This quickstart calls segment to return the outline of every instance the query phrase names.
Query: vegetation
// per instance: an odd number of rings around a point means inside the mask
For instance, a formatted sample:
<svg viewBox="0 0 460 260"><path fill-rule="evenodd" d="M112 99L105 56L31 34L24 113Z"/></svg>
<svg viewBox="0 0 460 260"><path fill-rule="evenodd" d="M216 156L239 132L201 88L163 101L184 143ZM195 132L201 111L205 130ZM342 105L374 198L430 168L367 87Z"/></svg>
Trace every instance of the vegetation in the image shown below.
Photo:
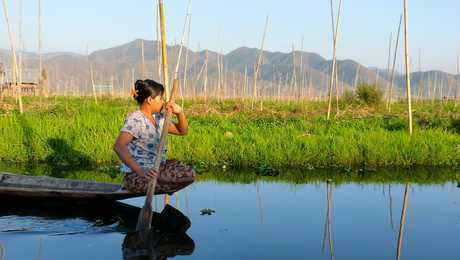
<svg viewBox="0 0 460 260"><path fill-rule="evenodd" d="M415 103L415 132L411 138L405 131L404 103L395 103L392 114L386 114L384 105L369 106L361 104L354 104L341 111L329 123L325 118L327 106L324 102L291 101L287 102L264 101L264 111L250 109L250 101L237 100L211 101L207 104L200 100L186 100L185 106L190 122L190 134L185 137L171 137L169 143L169 155L192 165L199 171L215 168L255 169L263 175L276 175L279 169L313 169L318 168L347 170L354 169L371 170L375 168L428 166L447 167L458 167L460 163L460 150L459 119L455 117L460 113L460 107L453 103ZM135 103L127 99L104 99L96 106L91 99L77 98L58 98L47 99L40 103L38 98L25 97L25 112L22 116L14 108L14 100L6 99L0 111L0 157L2 161L25 163L29 165L46 163L58 171L83 166L89 168L104 166L116 167L118 159L112 150L112 146L126 115L136 109Z"/></svg>

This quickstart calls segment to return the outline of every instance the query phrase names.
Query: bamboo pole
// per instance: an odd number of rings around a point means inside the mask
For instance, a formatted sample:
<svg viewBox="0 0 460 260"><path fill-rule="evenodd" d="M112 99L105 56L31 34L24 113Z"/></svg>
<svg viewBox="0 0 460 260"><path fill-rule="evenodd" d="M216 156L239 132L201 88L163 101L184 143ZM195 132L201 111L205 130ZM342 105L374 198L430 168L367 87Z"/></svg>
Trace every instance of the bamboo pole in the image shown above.
<svg viewBox="0 0 460 260"><path fill-rule="evenodd" d="M145 79L145 63L144 46L144 41L142 38L140 41L141 57L141 78L144 79Z"/></svg>
<svg viewBox="0 0 460 260"><path fill-rule="evenodd" d="M419 49L419 56L418 60L419 72L419 87L418 85L419 91L419 96L418 94L419 100L421 100L423 99L424 92L423 89L422 74L423 76L422 72L421 57L421 49Z"/></svg>
<svg viewBox="0 0 460 260"><path fill-rule="evenodd" d="M408 107L407 106L408 112L408 113L409 134L412 134L413 130L412 119L412 113L411 92L411 74L409 57L409 41L408 20L408 0L404 0L404 17L405 23L404 21L405 27L405 51L406 83L406 91Z"/></svg>
<svg viewBox="0 0 460 260"><path fill-rule="evenodd" d="M389 42L388 56L387 63L387 76L391 75L390 74L391 58L392 45L392 41L393 33L392 32L390 33ZM390 85L390 81L388 81L387 88L387 92L389 89ZM388 93L385 94L388 95Z"/></svg>
<svg viewBox="0 0 460 260"><path fill-rule="evenodd" d="M174 86L171 92L171 96L169 96L168 82L169 78L168 73L168 68L166 46L165 19L164 4L164 0L159 0L160 25L161 29L162 54L163 74L164 85L166 94L165 95L165 101L168 102L171 100L174 101L175 95L179 82L175 78L174 82ZM157 182L157 178L153 178L149 183L147 191L147 194L144 206L141 210L138 221L137 225L136 230L148 230L151 228L152 216L152 199L154 194L155 188ZM160 143L157 152L158 155L155 161L154 170L159 174L159 170L161 161L161 154L165 145L172 111L168 108L165 119L164 125L162 130ZM165 204L169 202L167 197L165 197Z"/></svg>
<svg viewBox="0 0 460 260"><path fill-rule="evenodd" d="M209 60L208 54L208 50L206 50L205 55L205 62L204 64L205 72L203 88L204 100L204 101L207 106L207 101L208 91L207 87L208 83L208 58Z"/></svg>
<svg viewBox="0 0 460 260"><path fill-rule="evenodd" d="M410 185L406 184L404 195L402 213L401 212L400 225L398 237L398 240L396 258L398 260L400 260L401 256L402 245L404 236L405 225L406 221L408 204Z"/></svg>
<svg viewBox="0 0 460 260"><path fill-rule="evenodd" d="M330 118L331 111L332 105L332 91L334 82L336 66L336 49L339 31L340 21L340 17L342 6L342 0L339 0L339 8L338 10L336 23L334 26L334 18L333 5L332 0L330 1L331 7L332 28L333 38L333 55L331 73L329 88L328 109L327 116L327 120L331 119Z"/></svg>
<svg viewBox="0 0 460 260"><path fill-rule="evenodd" d="M266 19L265 26L262 38L261 44L261 48L259 49L259 53L256 64L253 77L253 95L251 104L251 108L254 109L254 103L255 103L258 96L257 85L258 75L259 73L262 60L263 53L265 41L269 23L269 16L267 16ZM262 106L262 98L261 100L261 108Z"/></svg>
<svg viewBox="0 0 460 260"><path fill-rule="evenodd" d="M159 0L159 17L160 21L161 43L162 65L162 73L165 91L165 96L166 100L168 100L170 95L169 94L170 90L169 89L169 79L168 64L166 39L165 22L164 4L164 0Z"/></svg>
<svg viewBox="0 0 460 260"><path fill-rule="evenodd" d="M94 75L93 66L91 62L89 63L90 71L90 76L92 87L93 93L93 97L96 105L98 104L97 97L97 95L95 85Z"/></svg>
<svg viewBox="0 0 460 260"><path fill-rule="evenodd" d="M42 85L42 76L41 78L43 68L42 63L42 33L41 4L41 0L38 0L38 56L39 66L39 70L38 87L42 93L41 97L43 94L46 98L48 95L48 91L43 88L46 87Z"/></svg>
<svg viewBox="0 0 460 260"><path fill-rule="evenodd" d="M455 97L456 101L459 101L458 100L460 93L460 83L459 85L460 77L460 56L457 56L457 67L456 84L456 95ZM457 102L455 104L456 106L457 104Z"/></svg>
<svg viewBox="0 0 460 260"><path fill-rule="evenodd" d="M297 88L297 80L296 65L297 61L296 63L295 47L293 43L292 48L292 74L290 86L289 94L291 97L295 96L295 91Z"/></svg>
<svg viewBox="0 0 460 260"><path fill-rule="evenodd" d="M390 81L390 86L388 95L387 100L387 108L388 112L391 112L392 95L393 85L394 85L395 69L397 57L397 53L399 45L399 41L401 28L403 18L403 14L401 14L399 23L397 37L396 42L392 69Z"/></svg>
<svg viewBox="0 0 460 260"><path fill-rule="evenodd" d="M159 18L160 11L160 7L159 0L156 0L156 6L155 10L156 16L156 36L157 42L156 46L157 58L157 67L158 79L160 83L162 80L162 59L160 58L161 56L161 43L160 36L161 38L160 31L160 16Z"/></svg>
<svg viewBox="0 0 460 260"><path fill-rule="evenodd" d="M187 34L187 45L185 57L184 74L183 83L183 87L180 89L182 90L181 94L181 104L183 108L184 106L184 95L186 95L187 87L188 66L190 42L191 26L192 16L190 12L188 27Z"/></svg>
<svg viewBox="0 0 460 260"><path fill-rule="evenodd" d="M359 83L359 78L361 67L361 66L362 65L358 64L355 75L355 78L353 83L353 87L356 89Z"/></svg>
<svg viewBox="0 0 460 260"><path fill-rule="evenodd" d="M183 27L182 35L176 64L174 74L174 79L178 79L179 70L182 54L185 38L187 34L187 25L189 22L189 18L191 11L191 0L189 0L185 19Z"/></svg>
<svg viewBox="0 0 460 260"><path fill-rule="evenodd" d="M23 108L21 92L21 87L18 88L18 80L19 70L18 66L17 61L15 42L11 28L9 20L7 8L7 4L6 0L1 1L3 4L4 16L7 27L10 45L10 47L12 55L12 59L13 83L16 89L19 105L20 114L24 113L23 112Z"/></svg>

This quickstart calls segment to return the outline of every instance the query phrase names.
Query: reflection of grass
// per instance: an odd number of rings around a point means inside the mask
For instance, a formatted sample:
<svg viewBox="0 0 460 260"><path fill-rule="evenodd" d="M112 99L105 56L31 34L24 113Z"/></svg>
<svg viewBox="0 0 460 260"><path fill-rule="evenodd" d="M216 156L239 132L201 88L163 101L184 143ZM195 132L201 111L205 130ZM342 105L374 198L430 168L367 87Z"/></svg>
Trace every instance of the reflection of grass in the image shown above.
<svg viewBox="0 0 460 260"><path fill-rule="evenodd" d="M257 181L272 182L282 182L294 184L302 184L326 182L332 182L336 184L355 183L414 183L423 185L436 184L442 184L454 182L460 182L460 170L424 168L409 170L388 170L370 171L366 172L357 170L340 169L332 170L298 170L280 171L278 176L274 177L270 176L261 176L257 169L252 171L245 170L241 171L225 170L227 171L213 171L200 174L197 179L198 182L205 182L209 181L213 182L232 183L253 183ZM91 170L68 169L58 173L58 177L102 182L117 183L121 183L123 175L111 167L98 167L97 169ZM0 171L4 171L21 174L25 172L35 176L49 175L49 165L36 165L32 168L21 164L0 164Z"/></svg>
<svg viewBox="0 0 460 260"><path fill-rule="evenodd" d="M460 162L460 136L457 132L459 123L455 115L460 114L460 106L455 107L452 103L444 104L415 104L415 133L411 139L405 131L404 103L395 103L392 115L385 114L384 106L368 107L360 105L349 106L335 119L328 123L324 118L325 104L321 102L298 102L282 103L269 101L264 103L264 111L251 111L247 102L239 101L211 102L207 107L199 100L186 100L186 108L190 123L190 134L186 137L170 137L170 156L194 165L202 171L218 167L260 169L264 172L289 168L309 169L314 168L344 169L359 168L369 169L381 167L458 166ZM102 100L97 107L90 99L62 98L54 106L54 99L46 100L42 109L37 104L38 99L26 98L28 110L23 117L8 109L2 110L0 117L0 159L5 161L47 163L52 165L79 166L117 165L118 160L111 148L127 113L136 109L135 103L127 99ZM49 140L60 140L57 144Z"/></svg>

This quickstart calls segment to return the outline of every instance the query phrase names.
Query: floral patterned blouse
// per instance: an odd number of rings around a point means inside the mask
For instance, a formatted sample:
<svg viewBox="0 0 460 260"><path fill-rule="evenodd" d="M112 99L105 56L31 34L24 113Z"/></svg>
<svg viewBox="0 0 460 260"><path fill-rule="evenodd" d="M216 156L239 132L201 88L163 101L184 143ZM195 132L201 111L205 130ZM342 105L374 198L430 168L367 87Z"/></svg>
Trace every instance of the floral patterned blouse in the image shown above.
<svg viewBox="0 0 460 260"><path fill-rule="evenodd" d="M153 168L156 156L157 156L157 151L160 141L161 132L164 122L164 115L160 113L154 113L153 116L157 125L156 127L139 109L128 116L125 121L124 125L121 130L121 132L125 132L130 134L134 137L131 143L128 144L128 149L134 160L144 169L148 169ZM127 165L122 162L120 168L123 173L133 172ZM166 156L167 148L166 146L162 154L162 162L166 162Z"/></svg>

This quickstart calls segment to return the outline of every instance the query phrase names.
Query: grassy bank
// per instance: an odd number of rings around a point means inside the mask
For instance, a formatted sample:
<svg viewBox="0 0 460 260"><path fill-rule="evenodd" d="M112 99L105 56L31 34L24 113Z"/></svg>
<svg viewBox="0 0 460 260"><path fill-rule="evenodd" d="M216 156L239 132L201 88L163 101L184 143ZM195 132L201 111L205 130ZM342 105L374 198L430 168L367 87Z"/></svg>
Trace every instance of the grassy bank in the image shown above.
<svg viewBox="0 0 460 260"><path fill-rule="evenodd" d="M356 105L341 105L342 111L329 123L324 119L326 105L322 102L265 102L263 111L252 111L248 102L232 100L219 103L215 101L206 106L201 100L187 100L185 106L190 122L190 134L185 137L170 137L170 156L194 165L197 169L216 168L254 168L264 171L287 168L307 169L318 168L338 168L344 171L354 168L413 167L422 166L459 167L460 160L460 108L453 103L415 103L415 131L412 137L407 136L403 103L395 103L391 114L386 113L383 106L371 107ZM0 109L0 160L29 164L44 163L61 167L108 165L116 165L118 160L112 150L112 146L127 113L136 109L134 102L127 99L105 99L95 106L91 99L69 98L47 99L40 103L38 98L25 98L26 113L20 116L14 108L14 101L8 98Z"/></svg>

